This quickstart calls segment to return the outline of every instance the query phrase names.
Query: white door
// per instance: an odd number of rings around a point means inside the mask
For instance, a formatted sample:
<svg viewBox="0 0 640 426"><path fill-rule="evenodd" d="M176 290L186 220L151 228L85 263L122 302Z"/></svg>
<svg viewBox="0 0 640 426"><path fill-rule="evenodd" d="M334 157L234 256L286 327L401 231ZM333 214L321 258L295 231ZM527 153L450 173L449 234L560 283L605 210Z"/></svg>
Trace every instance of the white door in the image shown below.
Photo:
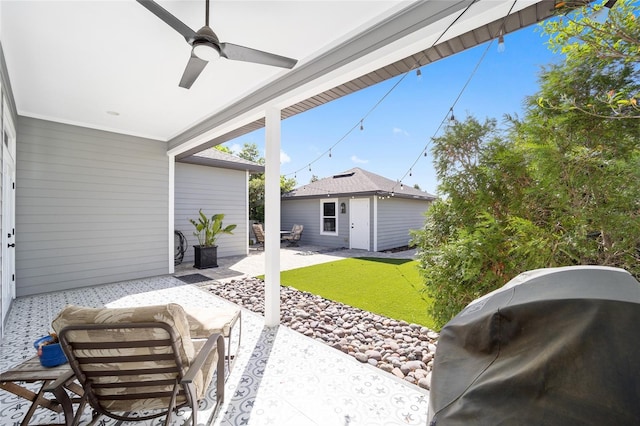
<svg viewBox="0 0 640 426"><path fill-rule="evenodd" d="M1 304L2 322L0 326L0 335L4 336L4 322L16 293L15 284L15 131L12 124L8 118L8 114L4 114L3 127L1 134L2 138L2 236L0 240L2 245L2 279Z"/></svg>
<svg viewBox="0 0 640 426"><path fill-rule="evenodd" d="M350 249L359 249L370 250L370 200L366 198L364 199L350 199L349 207L350 227Z"/></svg>

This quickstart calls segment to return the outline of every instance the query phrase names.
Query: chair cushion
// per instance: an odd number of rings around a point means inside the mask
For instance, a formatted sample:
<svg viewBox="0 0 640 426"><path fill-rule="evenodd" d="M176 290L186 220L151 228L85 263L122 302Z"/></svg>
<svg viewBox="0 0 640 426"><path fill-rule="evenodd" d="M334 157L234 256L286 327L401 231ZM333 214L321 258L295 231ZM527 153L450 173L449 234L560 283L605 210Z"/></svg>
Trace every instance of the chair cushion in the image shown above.
<svg viewBox="0 0 640 426"><path fill-rule="evenodd" d="M231 324L238 319L241 309L232 307L228 308L211 309L207 308L196 308L190 307L186 313L192 338L206 338L215 333L220 333L227 337L229 336Z"/></svg>
<svg viewBox="0 0 640 426"><path fill-rule="evenodd" d="M177 346L184 373L193 360L196 352L190 333L188 320L183 308L177 304L123 308L91 308L75 306L66 306L52 323L53 328L57 332L70 325L105 324L140 323L147 322L162 322L173 328L177 339ZM134 333L122 331L87 330L75 331L69 334L69 340L74 341L108 342L146 340L159 340L169 338L168 333L161 329L139 329ZM140 355L170 352L170 348L149 346L150 347L118 349L78 350L77 354L85 357L128 355ZM112 411L134 411L166 408L169 402L166 398L154 399L142 399L134 402L126 401L114 401L102 406ZM174 361L161 361L129 363L125 366L116 363L102 364L94 363L82 367L86 369L103 370L139 370L142 374L144 369L174 365ZM206 378L200 371L194 382L198 398L203 396L211 377ZM108 393L117 394L132 391L124 387L99 391L104 394ZM204 369L212 375L215 358L213 354ZM123 382L137 378L130 376L120 376L119 381ZM166 390L164 389L145 388L145 392L156 390ZM166 378L171 379L176 375L167 374ZM177 402L181 403L184 399L179 397Z"/></svg>

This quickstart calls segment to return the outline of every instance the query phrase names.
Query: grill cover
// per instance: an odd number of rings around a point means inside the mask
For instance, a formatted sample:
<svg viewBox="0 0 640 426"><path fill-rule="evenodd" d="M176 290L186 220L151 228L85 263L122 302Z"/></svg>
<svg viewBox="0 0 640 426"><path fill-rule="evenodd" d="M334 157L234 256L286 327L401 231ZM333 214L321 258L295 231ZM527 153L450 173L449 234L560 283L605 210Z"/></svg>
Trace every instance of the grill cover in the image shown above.
<svg viewBox="0 0 640 426"><path fill-rule="evenodd" d="M640 327L640 283L622 269L593 266L571 267L541 269L520 274L503 287L472 302L441 330L435 358L431 385L429 415L431 425L640 425L640 339L636 327Z"/></svg>

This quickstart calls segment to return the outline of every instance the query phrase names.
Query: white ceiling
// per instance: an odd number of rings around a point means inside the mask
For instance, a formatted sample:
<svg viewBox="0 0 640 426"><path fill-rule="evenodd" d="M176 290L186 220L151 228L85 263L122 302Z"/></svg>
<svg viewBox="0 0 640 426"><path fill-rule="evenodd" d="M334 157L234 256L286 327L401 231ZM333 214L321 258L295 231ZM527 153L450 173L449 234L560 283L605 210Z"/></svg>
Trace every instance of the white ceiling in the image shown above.
<svg viewBox="0 0 640 426"><path fill-rule="evenodd" d="M212 1L210 24L221 40L299 59L298 65L292 70L222 59L207 66L190 90L177 87L192 49L182 36L134 0L102 1L58 1L0 0L0 36L18 112L22 115L179 143L190 141L193 147L238 125L225 123L255 120L256 110L250 99L265 103L285 93L287 106L429 47L462 9L473 0L362 0ZM446 34L447 39L505 15L513 1L480 0ZM204 24L204 0L157 1L195 31ZM515 11L541 0L521 0L516 3ZM392 30L382 25L391 21L395 24Z"/></svg>
<svg viewBox="0 0 640 426"><path fill-rule="evenodd" d="M1 1L2 17L0 35L19 114L164 140L169 139L255 88L289 70L243 62L224 60L209 64L189 91L177 86L190 54L190 47L181 35L133 0L115 1ZM211 25L221 40L299 59L301 63L344 38L357 28L393 10L400 2L394 1L215 1L211 3ZM204 25L204 1L160 1L160 4L194 30ZM106 111L117 111L119 116L110 115Z"/></svg>

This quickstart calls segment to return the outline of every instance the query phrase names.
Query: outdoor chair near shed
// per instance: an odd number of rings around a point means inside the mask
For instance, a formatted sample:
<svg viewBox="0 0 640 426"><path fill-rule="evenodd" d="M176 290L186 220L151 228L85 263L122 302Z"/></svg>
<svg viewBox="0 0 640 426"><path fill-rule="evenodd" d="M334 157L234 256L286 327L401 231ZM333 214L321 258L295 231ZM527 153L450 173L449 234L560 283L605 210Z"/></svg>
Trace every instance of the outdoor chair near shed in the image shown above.
<svg viewBox="0 0 640 426"><path fill-rule="evenodd" d="M223 333L217 332L209 333L206 339L197 337L206 333L201 328L206 321L193 325L182 306L171 303L166 305L125 308L89 308L69 305L62 310L52 324L59 337L61 345L80 384L83 388L84 394L72 424L77 426L87 403L94 409L91 424L95 424L102 415L124 421L139 421L165 416L165 425L170 424L172 413L183 407L192 409L191 424L197 426L198 401L203 399L215 373L216 379L216 402L210 421L215 417L223 402L225 378L224 368L225 348Z"/></svg>
<svg viewBox="0 0 640 426"><path fill-rule="evenodd" d="M302 236L304 225L295 224L294 225L290 234L282 236L282 240L287 241L288 241L288 246L298 246L298 244Z"/></svg>
<svg viewBox="0 0 640 426"><path fill-rule="evenodd" d="M255 236L260 248L261 247L264 251L265 235L264 230L261 223L253 223L252 226Z"/></svg>

